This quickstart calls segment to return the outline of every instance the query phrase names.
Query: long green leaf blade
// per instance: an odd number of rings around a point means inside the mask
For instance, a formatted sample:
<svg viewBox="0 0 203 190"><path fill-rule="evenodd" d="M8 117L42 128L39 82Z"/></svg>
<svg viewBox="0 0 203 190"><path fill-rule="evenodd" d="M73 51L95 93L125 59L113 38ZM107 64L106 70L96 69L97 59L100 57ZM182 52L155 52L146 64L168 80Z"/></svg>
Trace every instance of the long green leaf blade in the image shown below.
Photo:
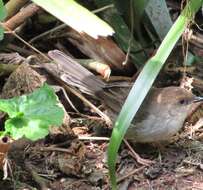
<svg viewBox="0 0 203 190"><path fill-rule="evenodd" d="M48 0L50 1L44 0L33 0L33 2L34 2L59 19L79 32L84 32L93 37L96 38L99 36L105 36L112 35L114 32L112 28L106 23L98 17L83 7L73 0Z"/></svg>
<svg viewBox="0 0 203 190"><path fill-rule="evenodd" d="M108 148L108 161L110 178L113 190L117 189L115 172L116 160L117 153L120 146L122 140L134 116L138 110L154 81L159 72L170 53L176 43L185 29L192 16L199 8L203 2L202 0L191 0L184 9L172 27L157 51L156 55L149 60L138 77L128 96L126 101L118 117L114 127L110 141L110 144Z"/></svg>

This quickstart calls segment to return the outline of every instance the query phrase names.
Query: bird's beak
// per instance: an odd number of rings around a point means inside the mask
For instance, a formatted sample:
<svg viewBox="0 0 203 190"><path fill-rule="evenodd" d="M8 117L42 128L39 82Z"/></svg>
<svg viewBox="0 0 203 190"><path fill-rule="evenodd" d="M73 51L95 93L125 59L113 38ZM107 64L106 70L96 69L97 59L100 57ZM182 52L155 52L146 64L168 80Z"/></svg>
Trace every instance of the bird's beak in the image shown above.
<svg viewBox="0 0 203 190"><path fill-rule="evenodd" d="M196 96L194 100L195 104L197 102L199 102L203 101L203 97Z"/></svg>

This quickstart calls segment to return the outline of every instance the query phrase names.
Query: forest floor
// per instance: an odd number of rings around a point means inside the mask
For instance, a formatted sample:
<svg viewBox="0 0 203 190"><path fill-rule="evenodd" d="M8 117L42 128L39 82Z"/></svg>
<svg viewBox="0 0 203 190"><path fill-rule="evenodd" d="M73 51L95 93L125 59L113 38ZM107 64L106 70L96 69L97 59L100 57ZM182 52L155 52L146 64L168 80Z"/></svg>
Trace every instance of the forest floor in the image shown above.
<svg viewBox="0 0 203 190"><path fill-rule="evenodd" d="M5 179L0 181L0 189L9 190L32 190L36 189L49 190L104 190L110 189L107 161L107 151L112 128L108 126L102 118L88 105L68 89L67 85L63 83L39 66L45 62L43 57L35 52L24 44L15 39L11 34L7 34L3 44L7 47L5 52L1 47L0 59L3 63L14 65L11 73L0 74L1 98L9 98L32 92L46 81L49 85L56 85L62 87L56 92L66 111L66 119L59 128L53 126L50 131L50 134L44 139L33 142L25 139L21 139L13 142L8 138L1 139L1 144L7 144L9 149L5 155L0 177ZM120 148L116 165L117 179L119 190L203 190L203 139L202 120L199 125L185 123L182 130L174 137L172 141L165 144L133 144L124 140ZM201 60L186 68L179 59L183 57L181 48L178 45L167 61L166 65L161 72L155 83L157 87L173 85L179 85L183 76L184 71L189 78L193 78L193 91L196 95L203 96L203 65ZM78 58L88 58L89 55L86 55L79 50L83 44L88 52L93 51L91 48L97 45L97 41L91 41L92 46L85 46L83 43L90 42L88 38L84 39L77 36L70 28L66 29L64 28L55 33L38 39L30 44L41 50L47 56L48 51L54 49L59 49ZM57 25L58 21L50 24L39 25L37 16L26 22L20 34L24 39L28 41ZM84 95L87 100L98 107L105 113L106 109L102 102L90 96ZM195 56L202 57L203 53L202 49L194 45L190 47ZM194 113L194 118L202 119L203 113L203 104ZM124 76L121 71L116 78L127 80L134 80L132 74ZM4 129L4 122L6 118L5 114L0 114L0 127ZM137 154L144 159L150 161L150 164L141 164L137 158ZM75 112L66 96L64 92L65 90L72 103L79 111ZM74 44L72 39L68 40L74 35L78 37L73 39L78 42ZM107 41L103 40L100 41L102 50L102 43ZM113 47L107 45L109 50ZM82 44L80 40L85 40ZM101 56L99 52L94 52ZM34 58L29 56L34 55Z"/></svg>

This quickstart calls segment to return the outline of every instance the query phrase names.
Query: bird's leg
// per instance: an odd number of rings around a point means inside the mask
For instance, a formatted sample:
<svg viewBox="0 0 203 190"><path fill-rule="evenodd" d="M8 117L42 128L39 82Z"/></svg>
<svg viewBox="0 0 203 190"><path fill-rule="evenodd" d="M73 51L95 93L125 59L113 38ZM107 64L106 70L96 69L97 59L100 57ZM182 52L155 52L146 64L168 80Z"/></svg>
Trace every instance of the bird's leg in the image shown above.
<svg viewBox="0 0 203 190"><path fill-rule="evenodd" d="M138 153L136 153L132 147L130 145L127 140L124 139L124 141L125 145L129 148L130 152L130 154L138 163L143 165L148 166L154 163L154 161L148 159L144 159L140 157Z"/></svg>

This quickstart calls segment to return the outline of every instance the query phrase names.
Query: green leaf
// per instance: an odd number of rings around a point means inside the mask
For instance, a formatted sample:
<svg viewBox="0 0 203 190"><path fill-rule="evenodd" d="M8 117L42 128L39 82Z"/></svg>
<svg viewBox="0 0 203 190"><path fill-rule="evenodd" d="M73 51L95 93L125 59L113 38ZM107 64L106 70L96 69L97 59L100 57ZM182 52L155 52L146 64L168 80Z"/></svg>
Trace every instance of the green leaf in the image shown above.
<svg viewBox="0 0 203 190"><path fill-rule="evenodd" d="M44 86L30 94L21 96L6 100L0 100L0 110L8 113L9 117L5 124L5 134L9 134L13 139L18 139L24 136L32 140L36 140L44 137L48 134L50 125L58 126L61 125L63 120L64 114L62 107L59 106L57 97L54 92L54 90L45 84Z"/></svg>
<svg viewBox="0 0 203 190"><path fill-rule="evenodd" d="M24 136L29 139L34 141L46 137L44 136L48 135L49 131L46 125L43 128L43 124L42 120L33 120L33 119L29 121L27 118L23 117L18 117L20 118L13 118L6 121L5 125L6 133L10 135L14 139L16 140L23 137Z"/></svg>
<svg viewBox="0 0 203 190"><path fill-rule="evenodd" d="M114 37L119 46L126 52L130 51L130 56L135 64L137 65L135 66L142 66L147 59L146 56L142 50L143 50L143 48L139 42L135 39L131 33L132 33L122 17L119 11L114 7L111 8L106 10L99 14L104 18L104 20L111 24L111 25L115 31ZM114 2L121 8L118 10L124 11L124 6L128 4L128 2L126 1L118 1L108 0L104 1L98 0L94 0L95 5L99 8L106 6Z"/></svg>
<svg viewBox="0 0 203 190"><path fill-rule="evenodd" d="M7 14L7 12L2 0L0 0L0 21L2 21L6 18ZM0 25L0 40L2 40L4 35L4 30Z"/></svg>
<svg viewBox="0 0 203 190"><path fill-rule="evenodd" d="M110 178L113 190L117 189L115 173L116 159L117 154L119 147L126 132L131 122L143 101L145 97L152 85L155 79L163 65L176 43L187 26L188 22L192 19L192 15L196 12L203 2L203 0L191 0L184 9L166 36L164 40L154 56L148 61L138 77L128 96L126 101L124 104L115 124L110 141L108 149L108 163L110 175Z"/></svg>
<svg viewBox="0 0 203 190"><path fill-rule="evenodd" d="M166 1L154 0L150 0L147 6L146 7L145 11L147 16L147 20L150 22L153 27L153 28L156 32L156 33L161 41L162 41L171 27L173 23L170 17L169 11L166 4ZM146 18L143 19L146 20Z"/></svg>
<svg viewBox="0 0 203 190"><path fill-rule="evenodd" d="M7 12L2 0L0 0L0 21L4 21L2 20L5 19L7 15Z"/></svg>
<svg viewBox="0 0 203 190"><path fill-rule="evenodd" d="M83 7L73 0L48 0L50 1L42 0L31 0L59 19L79 32L84 32L93 37L96 38L99 36L105 36L112 35L114 32L112 28L106 23L87 9Z"/></svg>

